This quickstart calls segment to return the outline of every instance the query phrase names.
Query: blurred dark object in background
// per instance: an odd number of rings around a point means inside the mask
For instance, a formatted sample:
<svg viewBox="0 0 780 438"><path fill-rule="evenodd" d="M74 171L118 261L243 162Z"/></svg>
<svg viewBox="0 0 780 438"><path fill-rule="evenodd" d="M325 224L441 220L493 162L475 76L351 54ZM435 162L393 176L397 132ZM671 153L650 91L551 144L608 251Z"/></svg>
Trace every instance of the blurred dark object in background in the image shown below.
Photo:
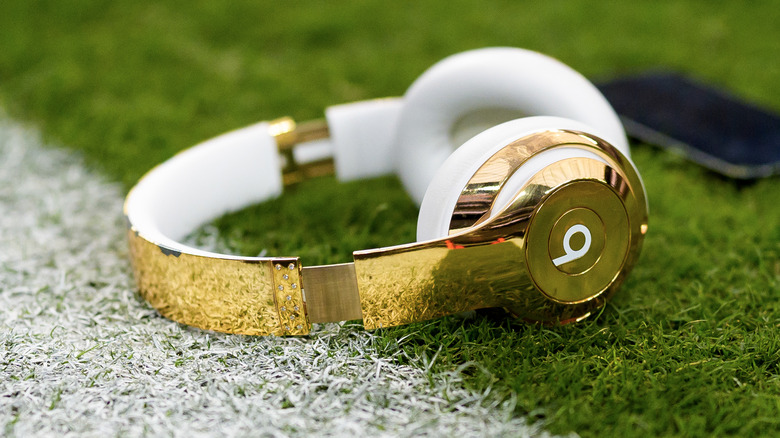
<svg viewBox="0 0 780 438"><path fill-rule="evenodd" d="M675 73L650 73L632 77L616 79L598 86L621 117L628 135L647 143L680 151L688 159L716 172L736 179L755 179L780 173L780 117L766 110L745 102L723 91L697 82Z"/></svg>

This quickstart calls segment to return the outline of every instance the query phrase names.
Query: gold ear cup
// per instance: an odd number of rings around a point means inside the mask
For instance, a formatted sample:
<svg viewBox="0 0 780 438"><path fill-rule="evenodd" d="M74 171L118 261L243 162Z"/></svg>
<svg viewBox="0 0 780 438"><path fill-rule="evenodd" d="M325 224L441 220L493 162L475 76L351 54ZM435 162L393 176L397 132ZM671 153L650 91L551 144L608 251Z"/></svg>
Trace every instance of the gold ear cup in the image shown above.
<svg viewBox="0 0 780 438"><path fill-rule="evenodd" d="M525 319L546 320L566 318L576 320L600 305L615 291L635 263L647 225L646 201L641 181L632 164L616 149L601 139L585 133L561 130L537 133L513 142L494 155L477 171L461 194L451 224L451 233L465 232L471 227L492 221L494 204L499 192L516 170L538 154L559 147L578 148L594 154L593 158L570 158L555 162L538 172L517 195L510 209L528 220L522 241L514 240L523 246L528 277L536 291L544 298L534 310L529 304L527 292L519 293L511 303L522 302L522 306L510 304L504 307Z"/></svg>

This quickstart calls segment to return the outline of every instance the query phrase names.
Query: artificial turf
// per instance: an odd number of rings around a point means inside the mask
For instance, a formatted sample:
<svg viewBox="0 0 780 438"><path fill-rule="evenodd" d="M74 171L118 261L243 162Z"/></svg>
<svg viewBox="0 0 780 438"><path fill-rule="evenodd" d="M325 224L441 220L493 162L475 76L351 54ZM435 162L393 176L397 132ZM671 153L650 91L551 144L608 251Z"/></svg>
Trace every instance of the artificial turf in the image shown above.
<svg viewBox="0 0 780 438"><path fill-rule="evenodd" d="M525 47L553 55L595 80L656 68L679 70L774 110L780 110L780 27L780 9L775 2L619 2L550 1L535 6L518 2L340 2L337 6L318 3L182 1L178 2L50 1L4 1L0 14L0 105L14 118L33 122L58 143L80 150L89 163L129 188L146 170L181 149L212 135L259 120L290 115L302 120L320 116L323 106L342 102L399 94L427 67L450 53L483 46L500 45ZM526 325L488 313L469 320L450 318L380 331L381 341L430 358L430 374L462 368L468 386L516 402L516 415L542 419L549 431L584 435L778 435L780 429L780 181L776 178L742 184L714 175L670 153L635 144L633 157L644 179L650 202L650 227L640 261L619 294L600 315L580 324L554 328ZM217 221L226 243L240 253L299 254L307 265L348 260L352 250L409 241L414 237L415 208L393 177L342 185L329 178L302 184L283 198Z"/></svg>

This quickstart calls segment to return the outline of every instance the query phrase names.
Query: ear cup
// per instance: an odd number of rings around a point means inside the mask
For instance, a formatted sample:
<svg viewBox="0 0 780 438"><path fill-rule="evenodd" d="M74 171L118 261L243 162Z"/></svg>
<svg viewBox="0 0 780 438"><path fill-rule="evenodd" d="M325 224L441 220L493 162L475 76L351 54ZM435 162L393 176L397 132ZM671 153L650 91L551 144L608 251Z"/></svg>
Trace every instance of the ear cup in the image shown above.
<svg viewBox="0 0 780 438"><path fill-rule="evenodd" d="M433 66L414 82L405 95L397 129L398 173L407 190L418 205L422 202L427 188L437 170L458 146L452 141L454 128L463 126L463 121L493 119L497 117L507 117L503 120L491 120L496 123L523 115L548 115L569 118L599 128L605 139L628 155L628 145L623 128L617 115L603 96L588 80L574 70L554 59L535 52L516 48L487 48L461 53L447 58ZM482 112L488 116L479 117Z"/></svg>
<svg viewBox="0 0 780 438"><path fill-rule="evenodd" d="M587 132L602 138L603 132L599 129L574 120L547 116L538 116L514 120L493 127L477 135L469 140L448 157L435 174L428 187L421 205L418 219L417 236L418 241L441 238L448 235L451 220L457 201L468 182L486 160L508 144L534 133L551 130L566 129ZM510 177L496 197L493 212L496 213L511 202L518 191L533 176L548 165L566 158L587 157L604 161L595 154L579 149L563 147L543 152L533 157Z"/></svg>

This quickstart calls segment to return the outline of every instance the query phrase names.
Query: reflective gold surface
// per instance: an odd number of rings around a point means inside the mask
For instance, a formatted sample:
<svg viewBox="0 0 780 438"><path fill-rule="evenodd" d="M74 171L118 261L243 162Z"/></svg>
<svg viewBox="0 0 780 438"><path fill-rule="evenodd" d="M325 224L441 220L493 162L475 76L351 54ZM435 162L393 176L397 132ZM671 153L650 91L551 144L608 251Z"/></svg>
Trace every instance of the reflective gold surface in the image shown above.
<svg viewBox="0 0 780 438"><path fill-rule="evenodd" d="M128 234L131 258L138 288L141 295L164 316L178 322L208 330L251 335L307 334L310 328L302 311L300 330L296 324L287 332L288 319L282 320L283 313L276 302L284 303L287 294L278 293L277 284L274 273L276 264L283 266L298 262L296 258L235 260L204 257L164 250L129 229ZM302 295L300 291L295 296L295 303L302 308Z"/></svg>
<svg viewBox="0 0 780 438"><path fill-rule="evenodd" d="M622 266L627 254L629 239L628 218L621 201L608 185L593 181L580 181L570 183L551 194L540 206L529 224L526 251L529 272L536 287L550 299L563 303L575 303L590 299L604 291L616 277ZM572 248L583 248L589 250L582 256L556 266L553 261L565 258L564 239L566 230L578 225L590 230L589 248L584 248L585 240L579 241Z"/></svg>
<svg viewBox="0 0 780 438"><path fill-rule="evenodd" d="M307 267L303 267L303 275L306 280L307 309L311 322L320 323L362 319L360 297L356 281L355 268L353 262L341 264Z"/></svg>
<svg viewBox="0 0 780 438"><path fill-rule="evenodd" d="M358 284L360 289L364 328L369 329L398 325L429 319L473 309L502 306L505 291L510 290L529 288L530 284L524 271L522 248L512 241L499 242L493 245L474 242L468 235L451 239L398 247L391 250L378 250L355 252L355 262Z"/></svg>

